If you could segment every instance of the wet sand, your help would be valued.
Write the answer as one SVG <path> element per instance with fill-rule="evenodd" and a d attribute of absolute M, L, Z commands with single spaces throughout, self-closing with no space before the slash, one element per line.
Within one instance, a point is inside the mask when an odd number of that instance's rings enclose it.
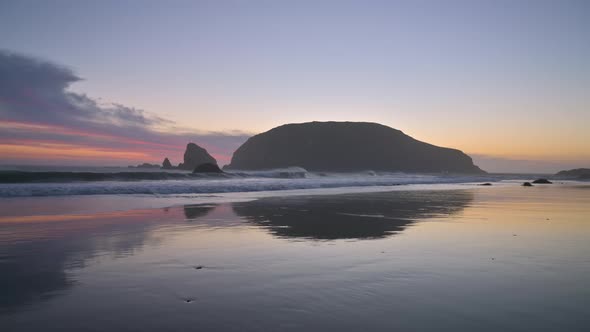
<path fill-rule="evenodd" d="M 256 200 L 187 205 L 156 209 L 104 210 L 53 205 L 44 207 L 32 200 L 29 211 L 23 203 L 0 215 L 0 325 L 3 331 L 65 331 L 106 330 L 153 331 L 171 330 L 234 331 L 416 330 L 425 331 L 583 331 L 590 323 L 590 190 L 590 185 L 570 183 L 525 188 L 515 184 L 465 189 L 402 191 L 311 196 L 265 197 Z"/>

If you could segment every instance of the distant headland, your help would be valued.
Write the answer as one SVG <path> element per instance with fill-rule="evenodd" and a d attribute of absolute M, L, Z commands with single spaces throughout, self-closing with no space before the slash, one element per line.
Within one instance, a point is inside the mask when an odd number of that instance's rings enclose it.
<path fill-rule="evenodd" d="M 560 178 L 568 179 L 572 179 L 589 180 L 590 178 L 590 168 L 577 168 L 579 169 L 564 170 L 557 173 L 556 176 Z"/>
<path fill-rule="evenodd" d="M 424 173 L 486 173 L 473 163 L 472 159 L 460 150 L 440 147 L 419 141 L 398 130 L 377 123 L 359 122 L 310 122 L 298 124 L 285 124 L 250 138 L 234 152 L 231 162 L 225 169 L 254 170 L 280 168 L 295 166 L 302 167 L 310 171 L 331 171 L 346 172 L 372 170 L 377 171 L 392 171 Z"/>

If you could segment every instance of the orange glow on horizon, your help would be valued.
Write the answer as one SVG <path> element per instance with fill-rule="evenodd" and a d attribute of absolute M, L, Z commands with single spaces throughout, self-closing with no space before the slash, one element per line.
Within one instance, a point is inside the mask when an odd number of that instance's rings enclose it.
<path fill-rule="evenodd" d="M 8 121 L 0 121 L 0 128 L 22 130 L 29 131 L 33 130 L 37 132 L 56 133 L 69 136 L 80 136 L 98 138 L 112 141 L 123 142 L 131 144 L 148 145 L 156 146 L 164 148 L 178 148 L 172 145 L 133 139 L 117 135 L 98 133 L 85 130 L 84 131 L 62 126 L 35 123 Z"/>
<path fill-rule="evenodd" d="M 112 149 L 101 149 L 83 145 L 46 143 L 40 143 L 36 146 L 13 144 L 0 144 L 0 152 L 4 157 L 27 159 L 50 159 L 69 160 L 73 159 L 90 160 L 110 159 L 135 160 L 152 159 L 151 156 L 143 152 L 137 152 L 123 151 Z"/>
<path fill-rule="evenodd" d="M 175 138 L 175 133 L 154 132 L 154 139 L 158 138 L 158 134 L 163 134 L 162 139 L 171 139 L 180 143 L 154 142 L 114 135 L 81 130 L 57 125 L 14 121 L 0 121 L 0 130 L 4 129 L 18 133 L 26 133 L 53 134 L 71 137 L 64 141 L 59 138 L 51 139 L 20 138 L 16 134 L 14 139 L 9 136 L 0 139 L 0 152 L 3 156 L 5 161 L 15 162 L 39 160 L 58 161 L 96 161 L 100 163 L 116 162 L 133 164 L 146 162 L 153 163 L 160 163 L 164 158 L 168 158 L 175 164 L 182 162 L 186 142 L 181 143 L 182 137 Z M 232 151 L 225 151 L 194 142 L 208 149 L 212 156 L 222 165 L 229 162 Z M 76 138 L 85 138 L 84 143 L 76 143 Z M 89 137 L 91 142 L 86 142 Z"/>
<path fill-rule="evenodd" d="M 29 122 L 9 121 L 0 120 L 0 130 L 4 129 L 22 133 L 41 133 L 62 135 L 72 137 L 66 141 L 60 141 L 59 139 L 9 138 L 0 139 L 0 151 L 4 160 L 12 162 L 41 160 L 56 161 L 91 161 L 103 164 L 111 161 L 132 164 L 145 162 L 160 163 L 166 156 L 175 164 L 181 162 L 185 144 L 175 144 L 149 141 L 96 132 L 82 130 L 58 125 Z M 400 128 L 404 133 L 424 142 L 443 147 L 459 149 L 471 156 L 509 160 L 527 160 L 545 162 L 578 162 L 590 159 L 590 150 L 586 149 L 587 144 L 583 137 L 572 141 L 556 132 L 545 132 L 542 136 L 528 135 L 512 130 L 503 132 L 497 136 L 483 136 L 477 127 L 467 127 L 467 133 L 449 130 L 443 127 L 433 128 L 424 135 L 424 128 L 411 128 Z M 233 151 L 225 151 L 205 146 L 220 165 L 229 163 Z M 100 143 L 75 143 L 75 137 L 91 138 Z M 478 139 L 465 140 L 465 134 Z"/>

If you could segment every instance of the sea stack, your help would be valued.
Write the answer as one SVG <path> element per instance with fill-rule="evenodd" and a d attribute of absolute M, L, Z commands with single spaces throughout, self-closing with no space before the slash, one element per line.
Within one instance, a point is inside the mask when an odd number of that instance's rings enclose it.
<path fill-rule="evenodd" d="M 202 164 L 208 163 L 217 165 L 217 161 L 203 148 L 194 143 L 188 143 L 184 155 L 184 162 L 179 164 L 178 167 L 180 169 L 192 171 L 198 166 Z"/>
<path fill-rule="evenodd" d="M 173 167 L 171 163 L 168 158 L 165 158 L 162 164 L 162 168 L 165 169 L 172 169 Z"/>
<path fill-rule="evenodd" d="M 459 150 L 440 147 L 419 141 L 398 130 L 377 123 L 357 122 L 311 122 L 298 124 L 286 124 L 250 138 L 234 152 L 231 162 L 226 168 L 249 170 L 283 168 L 294 166 L 302 167 L 310 171 L 336 171 L 347 172 L 371 170 L 376 171 L 394 171 L 422 173 L 461 173 L 480 174 L 485 172 L 475 165 L 470 157 Z"/>
<path fill-rule="evenodd" d="M 203 163 L 205 164 L 198 165 L 193 171 L 193 173 L 223 173 L 223 171 L 219 168 L 217 164 L 209 163 Z"/>

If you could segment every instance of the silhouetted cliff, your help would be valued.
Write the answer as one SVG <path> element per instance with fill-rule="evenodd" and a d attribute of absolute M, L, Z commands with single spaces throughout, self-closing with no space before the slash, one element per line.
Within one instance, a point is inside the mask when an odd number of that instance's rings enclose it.
<path fill-rule="evenodd" d="M 459 150 L 439 147 L 416 140 L 400 131 L 380 124 L 360 122 L 312 122 L 299 124 L 286 124 L 250 138 L 235 151 L 228 169 L 241 169 L 246 170 L 279 168 L 298 166 L 313 171 L 360 171 L 364 170 L 387 171 L 420 172 L 484 173 L 481 169 L 474 165 L 471 158 Z"/>

